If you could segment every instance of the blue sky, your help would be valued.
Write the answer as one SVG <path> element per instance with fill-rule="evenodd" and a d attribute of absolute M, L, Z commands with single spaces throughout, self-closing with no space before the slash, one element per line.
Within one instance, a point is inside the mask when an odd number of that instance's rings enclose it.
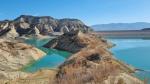
<path fill-rule="evenodd" d="M 0 20 L 9 19 L 13 19 L 20 15 L 24 14 L 27 15 L 46 16 L 51 16 L 57 18 L 77 18 L 81 20 L 87 24 L 88 25 L 92 25 L 100 23 L 115 23 L 137 22 L 150 22 L 150 0 L 0 0 Z"/>

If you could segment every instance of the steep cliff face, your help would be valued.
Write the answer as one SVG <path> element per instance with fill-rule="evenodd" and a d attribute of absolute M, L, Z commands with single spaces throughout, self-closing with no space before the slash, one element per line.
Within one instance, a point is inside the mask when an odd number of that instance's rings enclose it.
<path fill-rule="evenodd" d="M 132 76 L 133 71 L 134 73 L 134 68 L 131 67 L 119 61 L 115 58 L 113 56 L 111 52 L 107 50 L 109 49 L 108 48 L 112 47 L 112 44 L 101 38 L 100 39 L 93 35 L 87 34 L 82 34 L 84 33 L 77 31 L 72 32 L 66 33 L 59 37 L 53 40 L 52 40 L 44 46 L 48 48 L 54 48 L 69 51 L 73 53 L 73 55 L 68 58 L 59 68 L 59 70 L 56 77 L 57 79 L 57 83 L 60 84 L 86 84 L 90 83 L 95 84 L 143 84 L 143 82 L 138 79 L 137 78 Z"/>
<path fill-rule="evenodd" d="M 40 16 L 42 17 L 35 16 L 25 15 L 21 15 L 21 16 L 11 21 L 1 21 L 0 24 L 0 35 L 2 35 L 6 33 L 7 31 L 11 30 L 12 26 L 14 27 L 16 31 L 19 35 L 19 36 L 26 35 L 34 34 L 34 35 L 38 33 L 44 35 L 48 35 L 49 33 L 56 32 L 68 32 L 72 30 L 80 30 L 84 32 L 86 32 L 90 30 L 91 30 L 91 28 L 87 26 L 81 21 L 77 19 L 56 19 L 49 16 Z"/>
<path fill-rule="evenodd" d="M 3 39 L 0 39 L 0 79 L 3 78 L 14 79 L 20 76 L 20 77 L 25 76 L 26 76 L 24 72 L 19 71 L 19 69 L 20 69 L 24 66 L 40 58 L 45 55 L 45 53 L 38 49 L 33 47 L 33 46 L 28 45 L 17 41 L 12 41 L 11 39 L 11 41 Z"/>

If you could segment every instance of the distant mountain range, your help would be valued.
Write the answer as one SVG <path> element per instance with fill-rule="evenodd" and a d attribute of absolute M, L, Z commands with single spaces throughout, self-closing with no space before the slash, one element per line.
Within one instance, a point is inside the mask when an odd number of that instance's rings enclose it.
<path fill-rule="evenodd" d="M 118 30 L 140 30 L 146 28 L 150 28 L 150 23 L 146 22 L 137 22 L 135 23 L 117 23 L 103 24 L 99 24 L 91 26 L 95 31 L 105 31 Z"/>

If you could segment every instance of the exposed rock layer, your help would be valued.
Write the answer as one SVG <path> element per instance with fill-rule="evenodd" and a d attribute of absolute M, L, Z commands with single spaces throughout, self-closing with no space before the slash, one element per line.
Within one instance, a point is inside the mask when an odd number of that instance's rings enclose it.
<path fill-rule="evenodd" d="M 87 26 L 81 21 L 77 19 L 56 19 L 49 16 L 40 16 L 42 17 L 35 16 L 25 15 L 21 15 L 21 16 L 11 21 L 5 20 L 6 21 L 1 21 L 0 24 L 0 36 L 4 35 L 7 32 L 13 29 L 14 30 L 15 28 L 15 32 L 14 32 L 13 37 L 15 37 L 15 36 L 16 35 L 17 38 L 18 34 L 17 36 L 15 33 L 18 32 L 19 36 L 20 36 L 25 35 L 32 35 L 30 34 L 36 35 L 38 34 L 47 35 L 53 32 L 68 32 L 74 30 L 80 30 L 86 32 L 90 30 L 91 30 L 91 28 Z"/>

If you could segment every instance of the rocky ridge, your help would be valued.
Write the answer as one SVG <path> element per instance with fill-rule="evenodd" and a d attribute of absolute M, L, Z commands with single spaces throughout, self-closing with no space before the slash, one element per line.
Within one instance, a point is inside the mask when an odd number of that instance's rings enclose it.
<path fill-rule="evenodd" d="M 37 16 L 25 15 L 21 15 L 21 16 L 13 20 L 10 20 L 0 21 L 0 36 L 2 36 L 6 34 L 6 32 L 13 30 L 13 31 L 10 35 L 6 35 L 8 36 L 12 35 L 13 38 L 18 36 L 19 34 L 19 36 L 28 35 L 37 35 L 35 36 L 42 35 L 48 35 L 54 32 L 68 32 L 74 30 L 80 30 L 84 32 L 87 32 L 91 30 L 91 28 L 86 25 L 81 21 L 77 19 L 67 19 L 69 18 L 63 19 L 56 19 L 49 16 Z"/>
<path fill-rule="evenodd" d="M 100 40 L 100 39 L 92 35 L 84 34 L 80 31 L 76 30 L 78 31 L 74 31 L 66 33 L 56 38 L 44 45 L 44 47 L 49 48 L 57 48 L 55 49 L 65 50 L 70 52 L 75 53 L 79 51 L 84 48 L 92 48 L 96 47 L 93 45 L 98 45 L 104 47 L 109 48 L 113 46 L 111 43 L 107 42 L 107 40 L 103 39 Z"/>
<path fill-rule="evenodd" d="M 87 34 L 83 34 L 83 33 L 79 31 L 74 31 L 76 32 L 72 32 L 66 33 L 53 40 L 52 40 L 45 45 L 44 46 L 44 47 L 49 48 L 54 48 L 68 51 L 73 53 L 73 55 L 68 58 L 59 68 L 58 72 L 56 76 L 57 82 L 59 84 L 90 84 L 88 83 L 97 84 L 143 84 L 143 82 L 137 78 L 131 75 L 134 73 L 135 69 L 132 67 L 121 62 L 116 59 L 108 49 L 112 47 L 112 44 L 101 38 L 100 39 L 93 35 Z"/>

